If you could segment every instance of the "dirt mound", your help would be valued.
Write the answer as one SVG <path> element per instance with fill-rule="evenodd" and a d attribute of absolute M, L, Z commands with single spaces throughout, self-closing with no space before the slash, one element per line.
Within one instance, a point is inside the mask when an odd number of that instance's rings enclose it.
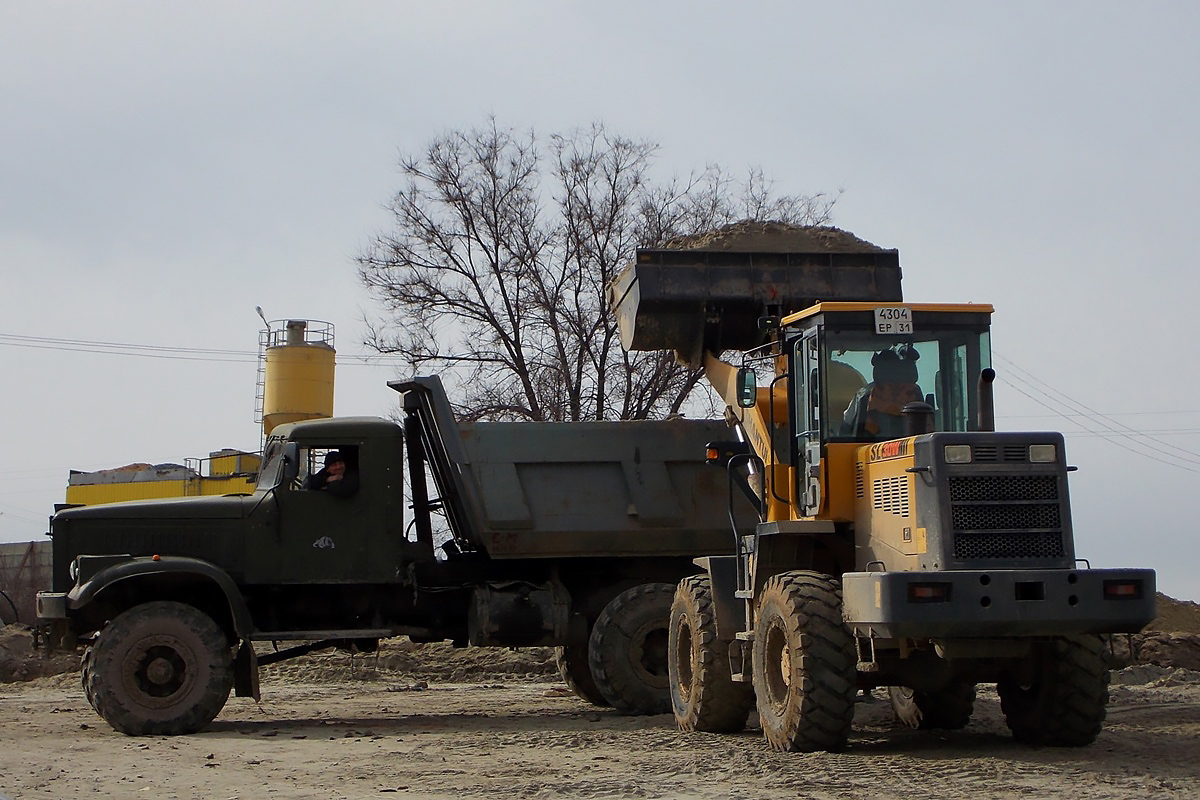
<path fill-rule="evenodd" d="M 734 252 L 853 253 L 870 252 L 893 252 L 859 238 L 848 232 L 829 226 L 799 226 L 778 222 L 757 222 L 748 220 L 729 224 L 712 231 L 669 239 L 662 245 L 662 249 L 693 249 L 724 250 Z"/>
<path fill-rule="evenodd" d="M 1158 592 L 1157 597 L 1157 615 L 1155 620 L 1147 627 L 1147 631 L 1200 634 L 1200 604 L 1194 602 L 1177 600 Z"/>
<path fill-rule="evenodd" d="M 557 675 L 553 648 L 527 648 L 512 650 L 496 647 L 476 647 L 456 648 L 447 643 L 418 644 L 404 639 L 381 642 L 376 653 L 352 653 L 334 650 L 324 651 L 266 667 L 262 671 L 263 681 L 306 682 L 318 680 L 383 680 L 417 684 L 424 682 L 446 682 L 455 683 L 482 680 L 525 678 L 543 678 Z"/>
<path fill-rule="evenodd" d="M 77 653 L 60 651 L 48 654 L 45 650 L 34 650 L 32 644 L 33 640 L 31 628 L 22 624 L 10 624 L 0 628 L 0 683 L 35 680 L 42 677 L 79 670 L 79 657 Z"/>

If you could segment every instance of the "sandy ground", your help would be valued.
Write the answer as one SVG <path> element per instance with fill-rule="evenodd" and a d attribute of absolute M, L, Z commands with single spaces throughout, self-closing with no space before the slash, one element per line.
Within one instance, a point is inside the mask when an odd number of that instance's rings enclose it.
<path fill-rule="evenodd" d="M 897 726 L 882 692 L 858 707 L 854 734 L 845 753 L 800 755 L 771 753 L 755 728 L 738 735 L 679 734 L 670 716 L 631 718 L 585 704 L 551 677 L 494 674 L 494 682 L 444 682 L 419 678 L 409 666 L 331 653 L 305 667 L 279 668 L 264 676 L 262 703 L 234 697 L 207 731 L 191 736 L 130 738 L 115 732 L 90 709 L 74 673 L 0 685 L 0 796 L 8 798 L 359 798 L 392 797 L 453 798 L 892 798 L 918 796 L 925 798 L 1200 798 L 1200 673 L 1140 664 L 1115 674 L 1108 725 L 1095 745 L 1081 749 L 1031 749 L 1011 742 L 994 693 L 982 686 L 971 725 L 954 733 L 915 732 Z"/>

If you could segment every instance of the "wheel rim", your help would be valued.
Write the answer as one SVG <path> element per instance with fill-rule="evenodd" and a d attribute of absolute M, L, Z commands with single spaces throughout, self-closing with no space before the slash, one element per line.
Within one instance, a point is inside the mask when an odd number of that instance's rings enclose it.
<path fill-rule="evenodd" d="M 693 644 L 691 627 L 685 619 L 680 619 L 676 629 L 677 636 L 676 641 L 675 663 L 678 672 L 677 687 L 678 694 L 684 703 L 690 702 L 691 689 L 694 678 L 693 667 Z"/>
<path fill-rule="evenodd" d="M 648 625 L 641 628 L 633 639 L 631 656 L 634 668 L 645 682 L 665 688 L 668 684 L 668 670 L 669 636 L 668 629 L 660 626 Z"/>
<path fill-rule="evenodd" d="M 787 635 L 779 620 L 774 619 L 767 632 L 764 650 L 764 678 L 769 702 L 776 713 L 781 713 L 786 707 L 791 684 L 791 654 L 787 639 Z"/>
<path fill-rule="evenodd" d="M 186 694 L 195 683 L 198 664 L 192 651 L 172 636 L 158 635 L 143 639 L 130 649 L 123 661 L 123 681 L 130 694 L 142 705 L 159 708 L 172 705 L 181 694 Z"/>

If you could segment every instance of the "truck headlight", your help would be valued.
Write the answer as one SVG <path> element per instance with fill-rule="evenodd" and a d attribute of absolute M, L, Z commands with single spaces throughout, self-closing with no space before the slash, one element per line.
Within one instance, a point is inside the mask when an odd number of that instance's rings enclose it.
<path fill-rule="evenodd" d="M 1029 446 L 1029 461 L 1035 463 L 1053 463 L 1057 460 L 1056 446 L 1052 444 L 1035 444 Z"/>
<path fill-rule="evenodd" d="M 79 561 L 77 557 L 71 561 L 68 571 L 71 582 L 76 582 L 79 572 Z"/>
<path fill-rule="evenodd" d="M 944 458 L 946 463 L 951 464 L 966 464 L 972 462 L 972 450 L 970 445 L 962 444 L 952 444 L 944 446 Z"/>

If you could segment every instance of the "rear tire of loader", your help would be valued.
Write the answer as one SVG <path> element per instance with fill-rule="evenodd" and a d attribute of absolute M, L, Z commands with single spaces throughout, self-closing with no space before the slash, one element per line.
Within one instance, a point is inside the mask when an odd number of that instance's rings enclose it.
<path fill-rule="evenodd" d="M 753 648 L 753 673 L 755 693 L 762 729 L 771 748 L 783 751 L 839 751 L 845 747 L 851 730 L 857 689 L 856 656 L 852 635 L 842 619 L 840 586 L 835 578 L 819 573 L 798 571 L 779 574 L 768 580 L 759 596 Z"/>
<path fill-rule="evenodd" d="M 629 715 L 646 715 L 668 713 L 671 708 L 668 671 L 668 634 L 671 604 L 675 586 L 663 583 L 649 583 L 634 587 L 621 593 L 606 605 L 593 627 L 589 643 L 589 661 L 596 686 L 607 703 L 621 713 Z"/>
<path fill-rule="evenodd" d="M 997 688 L 1006 722 L 1016 740 L 1033 745 L 1072 747 L 1086 746 L 1094 741 L 1102 729 L 1108 698 L 1109 669 L 1105 657 L 1104 641 L 1098 635 L 1060 636 L 1039 649 L 1033 680 L 1007 676 L 998 682 Z"/>
<path fill-rule="evenodd" d="M 610 705 L 601 693 L 592 675 L 588 655 L 588 642 L 585 640 L 579 643 L 560 646 L 555 649 L 555 662 L 560 676 L 566 685 L 579 697 L 589 703 L 597 706 L 606 707 Z"/>
<path fill-rule="evenodd" d="M 669 674 L 672 709 L 679 728 L 684 731 L 722 732 L 729 733 L 743 730 L 753 705 L 753 690 L 750 683 L 732 681 L 727 646 L 717 638 L 710 577 L 705 574 L 685 578 L 677 587 L 671 609 L 669 636 Z"/>
<path fill-rule="evenodd" d="M 193 733 L 205 727 L 223 708 L 233 684 L 231 647 L 223 631 L 210 617 L 188 604 L 158 601 L 136 606 L 117 616 L 99 635 L 92 648 L 92 660 L 88 678 L 88 694 L 96 710 L 115 730 L 130 735 L 175 735 Z"/>
<path fill-rule="evenodd" d="M 963 680 L 955 680 L 937 691 L 927 692 L 899 686 L 889 687 L 889 697 L 898 721 L 909 727 L 922 730 L 957 730 L 967 726 L 972 715 L 976 692 L 975 683 Z"/>

